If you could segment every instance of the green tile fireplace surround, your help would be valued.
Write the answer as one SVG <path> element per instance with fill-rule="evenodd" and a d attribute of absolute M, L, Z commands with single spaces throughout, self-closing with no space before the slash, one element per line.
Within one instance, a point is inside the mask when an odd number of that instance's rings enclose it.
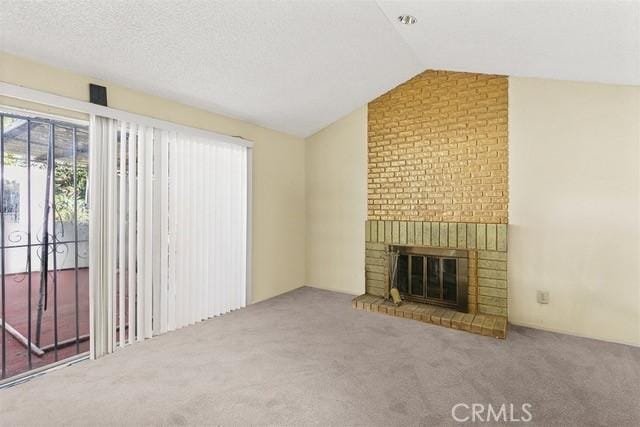
<path fill-rule="evenodd" d="M 367 220 L 365 226 L 366 254 L 365 262 L 366 294 L 387 297 L 389 289 L 389 271 L 388 251 L 390 245 L 418 246 L 464 250 L 468 251 L 469 260 L 468 313 L 494 315 L 507 317 L 507 224 L 486 224 L 383 220 Z"/>

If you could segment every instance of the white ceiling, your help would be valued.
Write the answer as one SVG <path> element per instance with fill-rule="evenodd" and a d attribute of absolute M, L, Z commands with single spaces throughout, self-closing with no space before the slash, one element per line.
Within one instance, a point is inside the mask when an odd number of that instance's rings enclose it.
<path fill-rule="evenodd" d="M 0 0 L 0 49 L 77 72 L 296 135 L 307 136 L 427 68 L 640 85 L 640 1 L 617 2 L 605 1 L 347 1 L 135 1 L 63 0 L 47 2 Z M 418 24 L 403 27 L 396 19 L 402 12 L 416 15 Z"/>
<path fill-rule="evenodd" d="M 624 1 L 601 0 L 591 1 L 525 1 L 509 0 L 503 1 L 380 1 L 382 8 L 390 19 L 406 12 L 419 18 L 419 24 L 399 29 L 402 36 L 416 54 L 425 68 L 480 72 L 526 77 L 535 77 L 620 84 L 640 85 L 640 0 Z"/>

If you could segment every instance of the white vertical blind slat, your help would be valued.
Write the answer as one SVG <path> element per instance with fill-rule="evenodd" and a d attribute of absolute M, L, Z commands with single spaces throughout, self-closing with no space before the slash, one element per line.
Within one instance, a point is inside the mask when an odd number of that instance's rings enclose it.
<path fill-rule="evenodd" d="M 175 144 L 176 160 L 176 192 L 175 196 L 176 220 L 174 224 L 175 242 L 175 272 L 176 312 L 175 329 L 181 328 L 184 324 L 185 288 L 185 283 L 188 279 L 186 269 L 186 260 L 184 248 L 185 242 L 185 236 L 188 229 L 188 225 L 185 216 L 186 207 L 183 202 L 183 198 L 185 193 L 185 150 L 186 141 L 177 138 Z"/>
<path fill-rule="evenodd" d="M 185 156 L 183 159 L 183 170 L 184 182 L 182 187 L 184 192 L 180 202 L 183 207 L 183 222 L 180 227 L 184 227 L 182 242 L 184 284 L 182 288 L 183 294 L 183 300 L 182 311 L 183 315 L 181 327 L 191 324 L 191 288 L 193 271 L 191 263 L 191 231 L 192 226 L 191 207 L 191 188 L 189 185 L 191 181 L 190 175 L 191 171 L 190 162 L 191 164 L 191 154 L 192 146 L 191 141 L 187 139 L 185 146 Z"/>
<path fill-rule="evenodd" d="M 154 136 L 153 129 L 149 128 L 146 133 L 144 143 L 145 171 L 143 184 L 145 197 L 144 202 L 145 209 L 144 222 L 144 285 L 144 315 L 144 338 L 151 338 L 153 334 L 153 258 L 154 254 L 153 247 L 153 179 L 153 144 Z"/>
<path fill-rule="evenodd" d="M 144 309 L 146 302 L 144 298 L 145 266 L 145 241 L 144 237 L 145 201 L 145 193 L 146 189 L 143 178 L 145 175 L 146 164 L 145 147 L 146 129 L 143 125 L 138 127 L 137 150 L 137 163 L 138 167 L 136 179 L 137 206 L 136 223 L 136 340 L 141 342 L 144 338 L 144 330 L 145 326 L 144 321 Z"/>
<path fill-rule="evenodd" d="M 169 289 L 168 296 L 168 322 L 167 329 L 171 331 L 175 330 L 176 326 L 177 292 L 176 288 L 177 256 L 176 250 L 178 245 L 177 231 L 178 217 L 178 185 L 177 181 L 178 167 L 178 151 L 176 139 L 176 134 L 172 132 L 170 136 L 169 147 L 169 204 L 168 208 L 169 222 L 169 234 L 168 238 L 169 244 L 168 255 L 169 259 L 168 266 L 169 271 L 168 284 Z"/>
<path fill-rule="evenodd" d="M 232 205 L 231 216 L 232 226 L 229 233 L 235 238 L 230 238 L 233 251 L 232 272 L 231 289 L 233 297 L 232 300 L 232 307 L 236 308 L 240 306 L 238 284 L 241 279 L 239 270 L 237 266 L 240 261 L 240 245 L 243 240 L 234 237 L 240 235 L 241 231 L 239 224 L 242 219 L 240 209 L 241 198 L 237 196 L 240 186 L 239 170 L 241 161 L 237 151 L 231 148 L 232 160 L 231 165 L 230 193 L 234 195 Z"/>
<path fill-rule="evenodd" d="M 204 274 L 204 270 L 205 260 L 204 255 L 206 240 L 206 233 L 204 227 L 204 195 L 206 192 L 206 181 L 204 181 L 204 165 L 202 156 L 204 152 L 203 144 L 198 140 L 196 154 L 197 162 L 195 165 L 197 180 L 199 183 L 197 190 L 200 196 L 195 198 L 196 204 L 196 229 L 200 231 L 197 233 L 197 240 L 196 263 L 198 271 L 197 287 L 197 307 L 198 321 L 208 318 L 205 305 L 206 297 L 206 278 Z"/>
<path fill-rule="evenodd" d="M 209 213 L 208 217 L 209 231 L 209 268 L 208 283 L 210 288 L 209 297 L 210 316 L 214 316 L 218 315 L 218 308 L 219 298 L 216 275 L 217 269 L 217 259 L 216 244 L 217 240 L 216 227 L 216 208 L 216 186 L 212 185 L 209 191 Z M 215 161 L 216 145 L 211 145 L 207 147 L 209 152 L 207 158 L 208 163 L 207 174 L 207 179 L 211 182 L 215 182 L 215 178 L 217 165 Z"/>
<path fill-rule="evenodd" d="M 108 146 L 107 178 L 106 188 L 107 194 L 107 227 L 108 231 L 107 250 L 107 256 L 106 263 L 108 267 L 107 282 L 108 305 L 107 310 L 107 316 L 108 320 L 107 331 L 108 340 L 107 345 L 107 352 L 113 352 L 115 341 L 115 322 L 116 300 L 116 263 L 117 227 L 116 223 L 117 205 L 117 200 L 116 149 L 115 126 L 108 124 L 107 135 Z"/>
<path fill-rule="evenodd" d="M 223 273 L 224 277 L 223 284 L 225 292 L 225 313 L 230 312 L 232 305 L 232 284 L 233 258 L 232 240 L 230 238 L 230 230 L 232 226 L 231 209 L 233 201 L 230 189 L 230 179 L 231 153 L 230 148 L 225 146 L 224 149 L 224 172 L 222 177 L 224 201 L 224 223 L 226 226 L 223 230 L 225 246 L 223 253 L 225 257 L 225 264 L 231 267 L 223 269 Z"/>
<path fill-rule="evenodd" d="M 126 340 L 126 326 L 125 328 L 126 316 L 125 300 L 126 294 L 126 227 L 127 221 L 126 214 L 126 204 L 127 190 L 126 192 L 127 150 L 126 125 L 123 121 L 120 125 L 120 153 L 119 158 L 120 172 L 118 189 L 119 195 L 118 236 L 118 289 L 119 307 L 118 311 L 119 319 L 119 343 L 120 347 L 124 347 Z"/>
<path fill-rule="evenodd" d="M 245 302 L 244 293 L 247 291 L 239 288 L 247 288 L 239 285 L 246 282 L 245 274 L 247 270 L 243 267 L 247 264 L 244 254 L 244 248 L 246 245 L 246 237 L 244 224 L 246 224 L 246 220 L 245 211 L 246 213 L 245 197 L 238 197 L 236 206 L 238 219 L 237 224 L 238 228 L 236 233 L 241 237 L 236 240 L 236 248 L 238 255 L 236 270 L 237 277 L 236 294 L 236 303 L 238 307 L 245 307 Z M 241 195 L 246 194 L 245 182 L 246 178 L 246 171 L 244 167 L 246 160 L 244 155 L 244 151 L 238 151 L 236 157 L 237 161 L 236 172 L 236 187 L 235 194 Z"/>
<path fill-rule="evenodd" d="M 233 306 L 233 271 L 234 255 L 233 244 L 234 242 L 231 238 L 231 234 L 233 226 L 232 210 L 234 201 L 231 189 L 231 181 L 232 157 L 230 147 L 225 147 L 226 156 L 224 180 L 225 192 L 225 198 L 227 202 L 225 205 L 225 222 L 227 226 L 225 229 L 225 238 L 226 244 L 229 249 L 225 251 L 227 258 L 227 263 L 232 267 L 225 270 L 226 277 L 225 284 L 225 288 L 227 292 L 227 303 L 226 312 L 230 311 Z"/>
<path fill-rule="evenodd" d="M 248 150 L 242 150 L 242 170 L 241 174 L 242 178 L 241 198 L 242 202 L 242 213 L 243 217 L 242 224 L 242 260 L 240 268 L 242 269 L 241 296 L 241 307 L 245 307 L 247 304 L 247 296 L 249 281 L 247 274 L 249 260 L 248 251 L 250 246 L 248 243 L 250 217 L 249 216 L 249 200 L 250 195 L 249 188 L 249 159 Z"/>
<path fill-rule="evenodd" d="M 137 129 L 136 125 L 130 124 L 127 137 L 128 141 L 128 186 L 127 190 L 129 198 L 128 199 L 128 263 L 127 267 L 128 271 L 128 344 L 135 342 L 136 318 L 135 308 L 136 304 L 136 210 L 137 206 L 136 199 L 136 174 L 137 167 L 136 163 L 137 143 L 136 144 Z"/>
<path fill-rule="evenodd" d="M 161 238 L 162 232 L 161 225 L 161 204 L 162 183 L 161 180 L 162 141 L 163 139 L 162 134 L 167 132 L 154 129 L 149 148 L 151 159 L 152 168 L 150 177 L 151 187 L 151 201 L 150 199 L 152 223 L 151 227 L 152 231 L 152 240 L 150 244 L 153 249 L 150 254 L 151 258 L 149 262 L 152 266 L 150 297 L 152 299 L 151 320 L 149 321 L 152 326 L 151 332 L 151 336 L 155 336 L 161 334 L 161 324 L 166 321 L 165 315 L 167 311 L 161 309 L 163 294 L 167 293 L 162 289 L 161 270 Z"/>
<path fill-rule="evenodd" d="M 204 191 L 205 206 L 204 209 L 208 214 L 204 222 L 204 228 L 206 236 L 204 257 L 205 261 L 205 269 L 204 273 L 205 279 L 205 287 L 207 290 L 206 309 L 207 317 L 213 317 L 213 292 L 211 288 L 211 274 L 213 271 L 211 267 L 213 259 L 213 255 L 211 249 L 211 242 L 213 238 L 211 231 L 211 207 L 214 205 L 211 203 L 212 191 Z M 213 182 L 211 179 L 211 156 L 212 144 L 204 144 L 204 153 L 202 157 L 205 165 L 203 169 L 204 178 L 204 182 Z"/>
<path fill-rule="evenodd" d="M 207 183 L 207 175 L 206 170 L 207 166 L 205 162 L 206 148 L 206 141 L 200 140 L 199 149 L 199 165 L 198 178 L 202 184 L 200 194 L 201 192 L 199 211 L 199 225 L 201 238 L 200 239 L 200 255 L 199 253 L 201 283 L 199 287 L 200 301 L 200 316 L 201 320 L 209 319 L 208 303 L 208 290 L 207 267 L 208 260 L 206 252 L 209 238 L 206 223 L 206 214 L 207 210 L 206 206 L 207 200 L 206 195 L 210 186 Z"/>
<path fill-rule="evenodd" d="M 209 226 L 210 220 L 209 216 L 210 208 L 209 204 L 210 194 L 210 186 L 205 184 L 202 201 L 202 212 L 207 214 L 201 215 L 202 219 L 203 234 L 202 269 L 203 281 L 202 286 L 204 290 L 203 299 L 203 312 L 205 320 L 212 317 L 209 305 L 210 293 L 209 267 L 210 257 L 209 252 L 210 238 L 210 230 Z M 210 166 L 207 160 L 210 146 L 205 140 L 202 145 L 202 153 L 201 157 L 202 167 L 202 179 L 203 183 L 211 182 L 209 179 L 209 170 Z"/>
<path fill-rule="evenodd" d="M 197 308 L 198 304 L 196 291 L 198 276 L 197 254 L 198 248 L 197 243 L 198 239 L 198 235 L 196 227 L 197 216 L 196 207 L 199 195 L 198 190 L 200 183 L 198 183 L 196 178 L 197 144 L 193 138 L 190 138 L 189 145 L 189 162 L 188 177 L 189 181 L 187 186 L 189 190 L 189 196 L 185 201 L 189 207 L 189 238 L 187 248 L 189 264 L 189 287 L 188 324 L 192 324 L 196 322 L 198 317 L 198 312 Z"/>
<path fill-rule="evenodd" d="M 234 232 L 234 242 L 236 253 L 236 261 L 234 265 L 235 273 L 234 289 L 235 293 L 235 307 L 241 307 L 244 305 L 242 299 L 242 294 L 240 289 L 242 281 L 242 272 L 244 264 L 243 261 L 242 248 L 245 244 L 243 229 L 242 225 L 244 220 L 242 205 L 243 197 L 239 197 L 242 189 L 242 165 L 243 161 L 242 156 L 242 151 L 234 150 L 235 165 L 234 166 L 234 188 L 235 210 L 234 217 L 236 220 L 236 228 Z"/>
<path fill-rule="evenodd" d="M 103 288 L 104 281 L 103 270 L 99 250 L 93 250 L 89 252 L 90 263 L 94 266 L 89 271 L 89 289 L 90 301 L 97 301 L 98 304 L 91 303 L 89 320 L 91 332 L 90 339 L 90 358 L 94 359 L 104 354 L 101 343 L 104 332 L 102 317 L 103 301 Z M 89 186 L 90 195 L 98 194 L 103 195 L 102 181 L 103 173 L 106 169 L 103 165 L 107 158 L 105 154 L 107 144 L 101 143 L 105 139 L 103 122 L 92 117 L 90 131 Z M 93 196 L 90 205 L 90 216 L 89 237 L 92 244 L 95 248 L 102 249 L 103 240 L 102 231 L 103 218 L 102 217 L 103 197 L 97 197 Z"/>
<path fill-rule="evenodd" d="M 160 224 L 159 230 L 160 259 L 160 279 L 159 288 L 161 293 L 160 298 L 160 324 L 159 329 L 160 333 L 164 333 L 168 331 L 169 317 L 169 307 L 168 300 L 169 286 L 168 282 L 169 276 L 168 250 L 169 224 L 169 135 L 167 131 L 161 131 L 160 154 L 161 157 L 158 180 L 159 180 L 160 202 L 160 210 L 159 214 Z"/>
<path fill-rule="evenodd" d="M 196 271 L 195 266 L 195 232 L 194 222 L 195 218 L 194 199 L 196 193 L 193 186 L 194 162 L 194 141 L 189 137 L 187 147 L 188 152 L 186 164 L 190 166 L 186 168 L 186 195 L 182 202 L 187 208 L 187 216 L 186 221 L 188 224 L 188 232 L 186 236 L 187 243 L 185 245 L 185 249 L 187 265 L 187 290 L 186 321 L 185 325 L 189 325 L 193 323 L 194 317 L 194 305 L 193 290 L 195 283 L 195 275 Z"/>
<path fill-rule="evenodd" d="M 178 197 L 176 201 L 178 212 L 178 220 L 176 228 L 177 252 L 176 260 L 177 274 L 176 279 L 177 305 L 178 313 L 176 321 L 176 328 L 181 328 L 185 325 L 186 309 L 188 298 L 187 288 L 189 279 L 188 274 L 188 256 L 186 248 L 186 243 L 188 239 L 189 226 L 188 221 L 188 206 L 185 206 L 183 199 L 185 198 L 187 189 L 185 177 L 187 173 L 186 169 L 186 159 L 187 141 L 177 140 L 178 152 L 178 174 L 177 178 L 178 192 Z"/>
<path fill-rule="evenodd" d="M 222 275 L 222 269 L 220 268 L 222 264 L 221 254 L 223 245 L 222 238 L 222 230 L 220 226 L 222 213 L 221 194 L 220 185 L 214 185 L 212 191 L 214 195 L 213 222 L 214 271 L 213 278 L 213 285 L 215 293 L 215 316 L 220 315 L 223 311 L 224 303 L 223 298 Z M 219 176 L 221 175 L 222 153 L 222 148 L 214 145 L 214 165 L 213 182 L 220 183 Z"/>
<path fill-rule="evenodd" d="M 249 213 L 249 200 L 250 195 L 249 186 L 249 159 L 248 150 L 242 150 L 242 186 L 241 190 L 242 210 L 243 219 L 242 224 L 242 243 L 242 258 L 241 267 L 242 271 L 241 296 L 241 307 L 245 307 L 247 304 L 248 283 L 249 279 L 247 276 L 249 260 L 248 254 L 249 246 L 249 224 L 250 220 Z"/>

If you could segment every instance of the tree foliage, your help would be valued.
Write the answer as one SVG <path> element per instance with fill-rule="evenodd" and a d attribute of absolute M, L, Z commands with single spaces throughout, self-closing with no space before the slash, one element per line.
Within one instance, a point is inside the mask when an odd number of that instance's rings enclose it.
<path fill-rule="evenodd" d="M 74 201 L 76 194 L 74 190 L 73 165 L 65 163 L 56 164 L 55 175 L 55 197 L 56 219 L 66 222 L 72 222 L 74 219 Z M 87 169 L 83 167 L 78 167 L 76 172 L 77 186 L 77 195 L 78 223 L 88 223 L 88 210 L 86 197 L 87 181 Z"/>

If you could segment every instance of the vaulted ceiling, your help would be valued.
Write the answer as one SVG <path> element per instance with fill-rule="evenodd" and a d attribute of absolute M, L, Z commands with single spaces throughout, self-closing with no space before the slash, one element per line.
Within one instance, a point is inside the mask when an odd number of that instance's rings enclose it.
<path fill-rule="evenodd" d="M 0 0 L 0 49 L 15 54 L 299 136 L 308 136 L 427 68 L 620 84 L 640 85 L 640 1 L 252 1 L 137 1 L 63 0 L 47 2 Z M 398 23 L 399 14 L 414 14 L 418 22 L 411 26 Z"/>

